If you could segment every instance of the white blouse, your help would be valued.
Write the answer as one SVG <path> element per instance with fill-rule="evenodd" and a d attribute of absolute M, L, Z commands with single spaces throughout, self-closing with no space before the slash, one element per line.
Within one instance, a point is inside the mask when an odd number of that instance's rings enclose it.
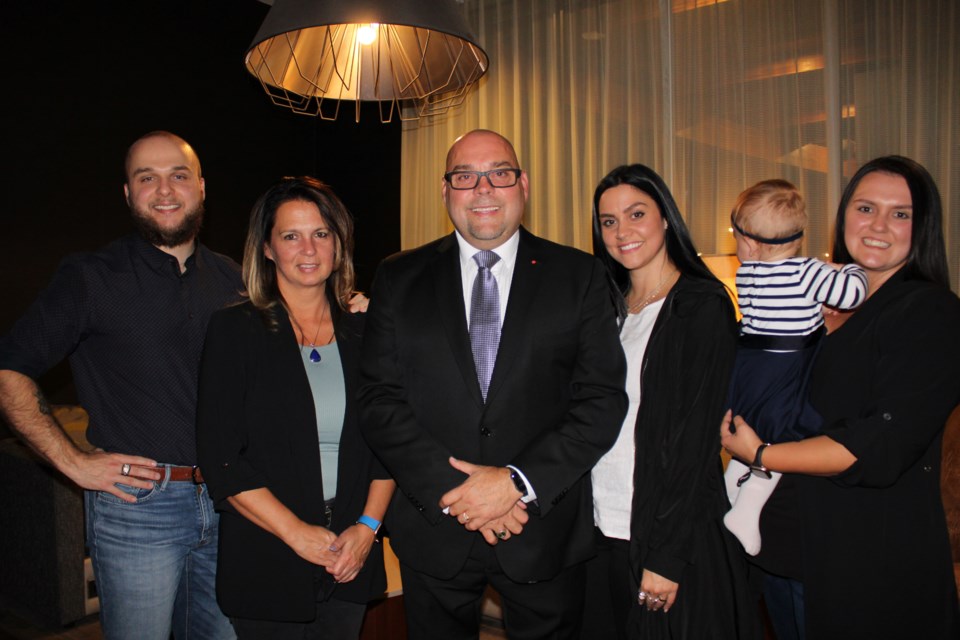
<path fill-rule="evenodd" d="M 663 305 L 664 298 L 643 308 L 639 313 L 628 315 L 621 331 L 620 337 L 627 363 L 626 390 L 629 402 L 629 407 L 617 440 L 613 446 L 597 463 L 591 473 L 594 503 L 594 521 L 606 537 L 629 540 L 635 454 L 634 430 L 641 400 L 641 369 L 643 357 L 657 317 Z"/>

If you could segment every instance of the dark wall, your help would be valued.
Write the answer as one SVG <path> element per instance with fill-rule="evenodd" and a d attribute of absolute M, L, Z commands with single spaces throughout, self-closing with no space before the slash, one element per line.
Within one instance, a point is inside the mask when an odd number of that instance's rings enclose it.
<path fill-rule="evenodd" d="M 298 115 L 271 104 L 257 81 L 244 70 L 243 57 L 269 7 L 255 0 L 129 0 L 37 2 L 6 3 L 0 15 L 0 40 L 7 73 L 3 99 L 3 205 L 0 209 L 0 334 L 7 330 L 45 284 L 63 255 L 100 246 L 132 229 L 123 196 L 123 157 L 129 144 L 146 131 L 167 129 L 187 139 L 198 152 L 206 181 L 207 213 L 202 241 L 240 261 L 248 212 L 258 195 L 281 176 L 309 174 L 328 182 L 352 211 L 357 221 L 357 266 L 360 289 L 367 289 L 378 260 L 399 248 L 400 124 L 382 125 L 375 111 L 365 113 L 357 125 L 351 104 L 336 123 Z M 56 401 L 65 374 L 40 381 Z"/>

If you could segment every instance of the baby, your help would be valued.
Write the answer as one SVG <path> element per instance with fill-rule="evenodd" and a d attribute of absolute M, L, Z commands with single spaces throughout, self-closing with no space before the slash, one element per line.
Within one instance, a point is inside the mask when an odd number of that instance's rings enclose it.
<path fill-rule="evenodd" d="M 824 331 L 822 305 L 851 310 L 865 300 L 867 287 L 865 271 L 853 264 L 841 267 L 808 257 L 799 257 L 807 217 L 803 198 L 793 184 L 784 180 L 765 180 L 740 193 L 731 215 L 740 266 L 736 275 L 737 301 L 743 317 L 728 401 L 734 415 L 741 415 L 765 443 L 799 440 L 819 433 L 821 418 L 807 402 L 807 380 Z M 759 515 L 782 475 L 731 460 L 724 478 L 732 508 L 724 517 L 725 526 L 739 539 L 748 555 L 756 555 L 760 549 Z"/>

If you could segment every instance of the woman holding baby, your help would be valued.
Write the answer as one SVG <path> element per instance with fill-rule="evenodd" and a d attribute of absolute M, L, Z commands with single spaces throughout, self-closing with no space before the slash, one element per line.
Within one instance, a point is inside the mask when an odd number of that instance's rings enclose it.
<path fill-rule="evenodd" d="M 721 427 L 722 444 L 732 455 L 758 469 L 785 473 L 761 517 L 762 549 L 755 562 L 767 572 L 766 602 L 782 640 L 785 628 L 798 638 L 960 638 L 960 613 L 940 492 L 940 449 L 945 419 L 960 400 L 960 302 L 950 290 L 939 191 L 926 169 L 906 157 L 887 156 L 869 162 L 855 174 L 843 194 L 838 210 L 833 261 L 857 264 L 867 272 L 867 299 L 854 313 L 827 316 L 828 334 L 818 354 L 809 383 L 810 402 L 823 418 L 821 434 L 801 441 L 765 444 L 742 418 L 727 415 Z"/>

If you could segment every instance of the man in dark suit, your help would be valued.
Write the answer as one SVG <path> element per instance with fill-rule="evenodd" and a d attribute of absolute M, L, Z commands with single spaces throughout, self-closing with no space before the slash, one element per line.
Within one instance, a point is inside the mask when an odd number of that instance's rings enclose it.
<path fill-rule="evenodd" d="M 501 595 L 508 635 L 512 638 L 564 638 L 577 636 L 583 592 L 583 562 L 592 555 L 592 504 L 588 470 L 615 441 L 628 405 L 624 390 L 625 365 L 603 266 L 588 254 L 535 237 L 520 226 L 530 187 L 510 142 L 495 132 L 478 130 L 459 137 L 448 153 L 442 195 L 456 232 L 420 248 L 388 258 L 379 269 L 372 293 L 364 342 L 360 398 L 362 432 L 399 485 L 386 520 L 390 537 L 400 561 L 407 617 L 411 638 L 477 638 L 480 600 L 488 583 Z"/>

